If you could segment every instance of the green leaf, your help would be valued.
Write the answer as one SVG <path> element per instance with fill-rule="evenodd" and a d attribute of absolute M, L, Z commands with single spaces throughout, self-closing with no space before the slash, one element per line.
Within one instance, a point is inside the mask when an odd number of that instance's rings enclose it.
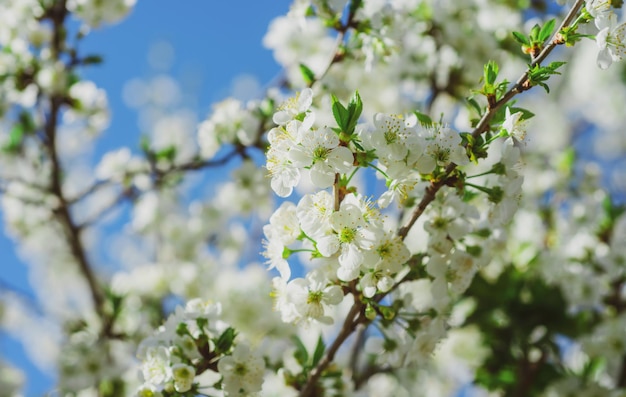
<path fill-rule="evenodd" d="M 316 80 L 315 76 L 312 70 L 302 63 L 299 64 L 300 71 L 306 84 L 310 87 Z"/>
<path fill-rule="evenodd" d="M 321 335 L 320 336 L 317 343 L 313 356 L 312 366 L 315 367 L 323 356 L 326 347 Z"/>
<path fill-rule="evenodd" d="M 418 111 L 414 111 L 414 113 L 421 125 L 425 127 L 430 127 L 434 124 L 433 123 L 432 119 L 427 115 Z"/>
<path fill-rule="evenodd" d="M 467 98 L 467 100 L 466 100 L 469 106 L 475 110 L 478 115 L 482 116 L 482 109 L 478 102 L 473 98 Z"/>
<path fill-rule="evenodd" d="M 24 130 L 22 124 L 15 124 L 11 130 L 9 134 L 9 141 L 5 145 L 3 149 L 8 152 L 14 152 L 18 150 L 21 146 L 23 141 L 24 135 Z"/>
<path fill-rule="evenodd" d="M 163 160 L 170 161 L 170 162 L 174 160 L 177 152 L 177 148 L 174 146 L 170 146 L 168 147 L 163 149 L 157 152 L 156 152 L 155 156 L 157 160 Z"/>
<path fill-rule="evenodd" d="M 345 132 L 347 130 L 348 124 L 350 117 L 348 110 L 343 106 L 335 95 L 331 95 L 332 109 L 333 115 L 337 123 L 341 130 Z"/>
<path fill-rule="evenodd" d="M 231 348 L 233 344 L 234 340 L 236 336 L 236 332 L 234 328 L 228 327 L 219 337 L 215 342 L 215 350 L 217 353 L 224 354 L 228 352 Z"/>
<path fill-rule="evenodd" d="M 539 41 L 538 38 L 539 38 L 539 34 L 541 29 L 539 25 L 537 24 L 535 24 L 532 28 L 530 33 L 529 36 L 531 43 Z"/>
<path fill-rule="evenodd" d="M 555 19 L 551 19 L 542 27 L 540 31 L 538 36 L 538 40 L 543 43 L 544 42 L 550 37 L 555 27 L 556 20 Z"/>
<path fill-rule="evenodd" d="M 179 323 L 177 326 L 176 330 L 176 334 L 180 336 L 189 335 L 190 335 L 187 324 L 185 323 Z"/>
<path fill-rule="evenodd" d="M 294 353 L 294 357 L 299 364 L 303 367 L 307 366 L 308 358 L 308 353 L 306 348 L 302 342 L 299 337 L 295 336 L 292 339 L 296 346 L 295 352 Z"/>
<path fill-rule="evenodd" d="M 529 46 L 530 44 L 529 40 L 528 39 L 524 34 L 514 31 L 512 33 L 514 37 L 517 42 L 523 45 Z"/>
<path fill-rule="evenodd" d="M 361 98 L 357 90 L 353 95 L 348 105 L 348 110 L 350 114 L 353 118 L 355 117 L 358 119 L 362 113 L 363 105 Z"/>
<path fill-rule="evenodd" d="M 560 61 L 556 61 L 552 62 L 548 65 L 545 67 L 552 71 L 554 71 L 567 63 L 568 62 Z M 554 73 L 557 74 L 561 74 L 559 73 Z"/>
<path fill-rule="evenodd" d="M 484 65 L 484 78 L 485 84 L 490 85 L 494 85 L 499 71 L 499 67 L 495 61 L 489 61 L 488 63 Z"/>
<path fill-rule="evenodd" d="M 344 131 L 348 136 L 353 134 L 359 119 L 362 112 L 363 106 L 361 98 L 357 90 L 355 92 L 348 105 L 347 112 L 348 110 L 348 116 L 347 127 Z"/>
<path fill-rule="evenodd" d="M 472 256 L 476 257 L 480 257 L 480 256 L 482 253 L 482 247 L 477 245 L 470 245 L 466 246 L 466 252 Z"/>
<path fill-rule="evenodd" d="M 588 362 L 584 366 L 582 371 L 582 375 L 583 379 L 591 381 L 598 378 L 597 377 L 606 366 L 606 358 L 594 357 L 596 358 L 590 358 Z"/>

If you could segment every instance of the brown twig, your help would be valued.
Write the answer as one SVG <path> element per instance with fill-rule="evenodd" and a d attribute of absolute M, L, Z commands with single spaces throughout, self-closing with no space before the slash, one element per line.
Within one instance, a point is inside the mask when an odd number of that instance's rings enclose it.
<path fill-rule="evenodd" d="M 70 210 L 70 204 L 63 193 L 62 180 L 64 172 L 57 151 L 57 125 L 61 108 L 67 102 L 62 94 L 51 94 L 42 137 L 46 141 L 42 142 L 48 154 L 51 165 L 51 177 L 49 190 L 58 200 L 58 205 L 53 212 L 61 226 L 71 252 L 76 261 L 79 271 L 88 284 L 95 311 L 101 319 L 103 324 L 102 334 L 108 334 L 112 325 L 109 321 L 105 308 L 105 302 L 104 293 L 96 278 L 83 245 L 80 230 L 75 223 Z M 47 16 L 53 23 L 53 34 L 51 50 L 54 58 L 59 60 L 64 49 L 63 33 L 65 20 L 67 16 L 66 0 L 56 1 L 48 11 Z"/>
<path fill-rule="evenodd" d="M 354 331 L 359 324 L 364 324 L 368 321 L 364 315 L 364 304 L 360 302 L 355 302 L 349 312 L 339 333 L 331 345 L 326 351 L 324 356 L 319 362 L 317 366 L 310 373 L 306 383 L 300 393 L 300 397 L 315 397 L 314 393 L 316 384 L 323 372 L 330 364 L 334 359 L 336 353 L 343 344 Z"/>

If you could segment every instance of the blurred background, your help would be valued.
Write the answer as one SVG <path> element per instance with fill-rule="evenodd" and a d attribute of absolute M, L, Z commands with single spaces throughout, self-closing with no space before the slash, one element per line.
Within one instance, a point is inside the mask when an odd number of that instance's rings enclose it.
<path fill-rule="evenodd" d="M 82 43 L 81 50 L 83 54 L 98 54 L 104 58 L 103 64 L 84 69 L 83 76 L 106 90 L 112 115 L 110 127 L 97 141 L 92 158 L 96 163 L 107 151 L 127 145 L 138 152 L 141 134 L 150 122 L 150 102 L 157 108 L 167 108 L 190 117 L 191 133 L 195 133 L 195 124 L 208 115 L 212 104 L 229 96 L 245 100 L 259 96 L 267 85 L 280 75 L 280 67 L 274 60 L 271 52 L 263 47 L 262 40 L 272 19 L 287 12 L 290 0 L 232 2 L 204 0 L 188 0 L 181 2 L 151 0 L 138 2 L 127 18 L 123 19 L 121 23 L 92 31 Z M 29 346 L 25 346 L 0 329 L 0 358 L 25 372 L 25 397 L 40 396 L 51 389 L 55 382 L 54 369 L 47 365 L 44 356 L 34 360 L 29 355 Z M 30 288 L 28 269 L 10 238 L 3 232 L 0 236 L 0 290 L 15 292 L 37 312 L 37 302 Z M 2 375 L 8 377 L 20 375 L 7 373 Z M 36 355 L 46 355 L 40 350 Z"/>

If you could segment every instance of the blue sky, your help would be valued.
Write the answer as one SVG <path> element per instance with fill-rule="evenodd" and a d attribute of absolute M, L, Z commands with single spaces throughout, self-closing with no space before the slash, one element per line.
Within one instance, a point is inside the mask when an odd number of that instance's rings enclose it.
<path fill-rule="evenodd" d="M 93 31 L 80 46 L 81 54 L 101 54 L 104 58 L 104 63 L 85 71 L 84 76 L 107 90 L 113 119 L 110 126 L 97 145 L 95 155 L 100 156 L 105 151 L 126 145 L 134 149 L 138 148 L 139 134 L 136 111 L 126 107 L 122 99 L 123 85 L 132 78 L 149 78 L 157 73 L 148 61 L 149 50 L 157 43 L 169 43 L 173 49 L 173 62 L 168 71 L 176 79 L 191 74 L 196 76 L 194 93 L 197 94 L 196 111 L 200 120 L 208 114 L 211 104 L 225 97 L 232 91 L 235 80 L 242 75 L 252 75 L 262 84 L 268 83 L 280 73 L 280 69 L 273 59 L 271 52 L 262 47 L 262 39 L 271 20 L 287 11 L 290 4 L 289 0 L 242 1 L 192 0 L 177 1 L 155 0 L 139 0 L 131 15 L 120 24 Z M 28 360 L 19 344 L 0 332 L 0 357 L 23 369 L 27 376 L 25 397 L 41 396 L 52 387 L 54 380 L 38 371 Z M 1 260 L 0 289 L 14 289 L 30 293 L 25 265 L 17 259 L 14 244 L 2 233 L 0 239 L 0 256 Z"/>

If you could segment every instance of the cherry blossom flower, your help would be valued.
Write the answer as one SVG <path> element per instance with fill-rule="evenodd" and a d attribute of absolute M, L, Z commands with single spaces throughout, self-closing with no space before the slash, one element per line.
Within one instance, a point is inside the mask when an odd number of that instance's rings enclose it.
<path fill-rule="evenodd" d="M 614 62 L 620 61 L 626 53 L 626 43 L 624 42 L 626 31 L 626 23 L 617 25 L 617 15 L 611 14 L 607 17 L 596 18 L 596 25 L 600 30 L 596 35 L 596 42 L 599 48 L 597 59 L 598 66 L 602 69 L 606 69 Z"/>
<path fill-rule="evenodd" d="M 506 132 L 507 136 L 511 138 L 514 141 L 523 141 L 526 136 L 526 129 L 527 121 L 522 119 L 523 113 L 518 111 L 512 114 L 511 113 L 510 107 L 507 107 L 505 113 L 505 119 L 502 125 L 502 129 Z"/>
<path fill-rule="evenodd" d="M 233 350 L 232 355 L 221 358 L 218 364 L 218 371 L 223 377 L 223 387 L 229 396 L 248 396 L 252 393 L 260 391 L 263 383 L 263 377 L 265 370 L 265 362 L 261 356 L 251 350 L 249 346 L 245 344 L 237 344 Z"/>
<path fill-rule="evenodd" d="M 142 372 L 145 382 L 157 386 L 163 385 L 166 382 L 171 379 L 172 375 L 170 364 L 170 354 L 167 348 L 163 346 L 149 347 L 146 352 L 142 367 Z"/>
<path fill-rule="evenodd" d="M 379 158 L 394 161 L 403 160 L 408 153 L 410 143 L 416 142 L 418 137 L 416 126 L 416 119 L 407 119 L 398 115 L 389 115 L 381 113 L 374 114 L 374 129 L 370 131 L 362 133 L 364 143 L 368 149 L 375 149 Z"/>
<path fill-rule="evenodd" d="M 293 120 L 300 115 L 304 115 L 311 108 L 313 97 L 313 92 L 311 88 L 307 88 L 296 94 L 296 96 L 289 99 L 279 107 L 278 111 L 273 115 L 273 122 L 279 125 L 284 125 Z"/>
<path fill-rule="evenodd" d="M 338 305 L 343 299 L 343 293 L 340 286 L 332 284 L 325 278 L 321 272 L 313 271 L 304 278 L 295 279 L 288 283 L 286 289 L 287 299 L 292 306 L 294 311 L 297 315 L 295 322 L 303 320 L 315 320 L 330 325 L 333 321 L 331 317 L 326 315 L 325 307 L 333 305 Z"/>
<path fill-rule="evenodd" d="M 135 394 L 135 397 L 162 397 L 163 395 L 160 390 L 153 385 L 147 384 L 145 384 L 140 386 L 137 390 Z"/>
<path fill-rule="evenodd" d="M 312 131 L 299 130 L 298 139 L 298 145 L 294 146 L 289 152 L 289 157 L 295 167 L 310 167 L 310 177 L 312 182 L 316 187 L 323 188 L 331 186 L 335 181 L 335 174 L 340 173 L 347 173 L 351 170 L 354 159 L 351 150 L 344 146 L 339 146 L 340 142 L 336 133 L 331 128 L 324 128 Z"/>
<path fill-rule="evenodd" d="M 171 369 L 172 375 L 174 382 L 174 387 L 177 392 L 183 393 L 189 391 L 193 385 L 193 380 L 194 382 L 196 372 L 194 367 L 183 363 L 179 363 L 173 365 Z"/>
<path fill-rule="evenodd" d="M 383 237 L 377 240 L 372 249 L 364 252 L 364 267 L 369 269 L 361 280 L 360 284 L 366 297 L 370 297 L 374 295 L 376 291 L 385 292 L 389 290 L 394 283 L 393 276 L 402 269 L 402 265 L 409 259 L 410 253 L 408 249 L 400 238 L 391 232 L 387 232 Z"/>
<path fill-rule="evenodd" d="M 297 214 L 302 230 L 311 237 L 327 234 L 331 228 L 330 225 L 330 218 L 334 210 L 334 200 L 331 194 L 324 190 L 322 190 L 314 194 L 308 194 L 302 197 L 297 206 Z"/>
<path fill-rule="evenodd" d="M 411 154 L 411 161 L 419 172 L 423 174 L 431 174 L 437 166 L 444 167 L 452 163 L 459 165 L 465 165 L 470 163 L 464 147 L 460 144 L 462 143 L 461 136 L 455 131 L 450 128 L 441 126 L 435 126 L 427 129 L 423 135 L 426 142 L 424 151 L 420 153 Z"/>
<path fill-rule="evenodd" d="M 611 11 L 611 0 L 585 0 L 585 8 L 593 18 L 602 18 L 607 16 Z"/>
<path fill-rule="evenodd" d="M 340 267 L 337 272 L 339 279 L 345 281 L 349 281 L 354 279 L 359 276 L 361 266 L 364 258 L 363 251 L 371 249 L 376 237 L 375 233 L 369 228 L 363 217 L 362 211 L 355 205 L 342 203 L 340 210 L 331 214 L 330 224 L 333 230 L 333 233 L 317 238 L 317 247 L 322 255 L 328 257 L 333 255 L 339 251 L 340 253 L 338 258 Z"/>

